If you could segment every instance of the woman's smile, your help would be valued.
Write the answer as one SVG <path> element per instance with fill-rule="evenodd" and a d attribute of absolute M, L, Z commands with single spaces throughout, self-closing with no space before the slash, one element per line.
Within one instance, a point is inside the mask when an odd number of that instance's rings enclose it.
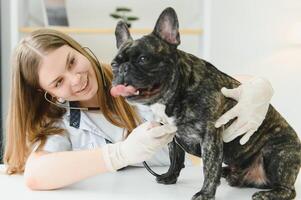
<path fill-rule="evenodd" d="M 82 86 L 79 91 L 75 92 L 78 94 L 82 94 L 85 93 L 89 91 L 88 89 L 90 89 L 89 86 L 89 79 L 88 76 L 86 81 Z"/>

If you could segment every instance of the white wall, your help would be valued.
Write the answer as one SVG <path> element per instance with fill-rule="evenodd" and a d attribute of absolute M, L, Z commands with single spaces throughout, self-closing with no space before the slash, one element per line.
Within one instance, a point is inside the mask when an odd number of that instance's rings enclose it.
<path fill-rule="evenodd" d="M 250 0 L 246 1 L 236 0 L 211 0 L 210 19 L 210 48 L 208 59 L 221 70 L 231 75 L 238 74 L 244 74 L 259 75 L 268 78 L 271 82 L 275 91 L 272 101 L 272 103 L 276 108 L 287 120 L 299 134 L 301 137 L 301 125 L 300 121 L 301 107 L 301 27 L 301 0 L 264 0 Z M 299 32 L 297 32 L 296 26 L 299 27 Z M 300 37 L 296 38 L 296 34 Z"/>
<path fill-rule="evenodd" d="M 134 21 L 132 25 L 133 28 L 146 28 L 152 30 L 159 15 L 166 7 L 170 6 L 176 9 L 179 18 L 180 28 L 202 28 L 202 10 L 203 0 L 190 0 L 188 4 L 187 1 L 169 0 L 156 0 L 148 1 L 126 0 L 88 0 L 84 1 L 80 0 L 66 0 L 67 13 L 69 21 L 70 27 L 93 28 L 116 28 L 117 20 L 110 17 L 109 15 L 114 12 L 116 7 L 121 6 L 128 7 L 132 9 L 131 15 L 139 17 L 139 21 Z M 96 54 L 98 58 L 105 62 L 111 62 L 112 59 L 116 52 L 115 37 L 114 35 L 94 35 L 72 34 L 72 36 L 82 44 L 89 47 Z M 202 49 L 200 45 L 202 41 L 200 35 L 182 35 L 181 39 L 182 41 L 180 48 L 188 51 L 199 56 L 202 55 Z M 34 16 L 38 19 L 42 19 L 43 15 L 41 11 L 41 5 L 40 1 L 32 0 L 27 0 L 29 3 L 28 7 L 29 9 L 29 14 Z M 134 40 L 142 35 L 133 35 Z M 32 21 L 28 24 L 34 24 Z"/>
<path fill-rule="evenodd" d="M 2 104 L 2 110 L 0 123 L 2 123 L 2 127 L 5 129 L 5 123 L 7 112 L 8 106 L 10 77 L 11 71 L 10 67 L 11 55 L 13 50 L 17 43 L 19 39 L 19 34 L 18 30 L 19 22 L 22 21 L 23 14 L 22 8 L 24 4 L 28 0 L 1 0 L 1 27 L 2 25 L 1 34 L 1 50 L 2 48 L 1 55 L 1 77 L 0 82 L 1 80 Z"/>

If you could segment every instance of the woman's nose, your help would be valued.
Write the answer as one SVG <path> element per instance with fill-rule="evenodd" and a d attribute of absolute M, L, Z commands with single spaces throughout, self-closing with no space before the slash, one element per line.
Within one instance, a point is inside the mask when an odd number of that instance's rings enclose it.
<path fill-rule="evenodd" d="M 71 77 L 71 85 L 72 87 L 77 86 L 79 86 L 81 82 L 81 77 L 82 77 L 80 73 L 77 73 L 72 76 Z"/>

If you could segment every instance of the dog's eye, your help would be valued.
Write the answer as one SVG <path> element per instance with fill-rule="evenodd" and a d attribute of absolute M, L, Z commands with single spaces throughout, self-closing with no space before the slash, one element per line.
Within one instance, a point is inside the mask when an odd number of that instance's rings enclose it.
<path fill-rule="evenodd" d="M 112 68 L 117 67 L 119 65 L 115 62 L 112 62 L 111 65 Z"/>
<path fill-rule="evenodd" d="M 149 59 L 145 56 L 140 56 L 138 59 L 139 64 L 143 64 L 147 62 L 148 60 Z"/>
<path fill-rule="evenodd" d="M 118 54 L 117 57 L 118 60 L 122 60 L 123 58 L 122 54 Z"/>

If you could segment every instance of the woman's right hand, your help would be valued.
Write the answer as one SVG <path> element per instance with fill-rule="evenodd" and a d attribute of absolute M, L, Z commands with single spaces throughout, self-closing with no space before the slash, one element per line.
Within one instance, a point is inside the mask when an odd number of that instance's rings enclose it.
<path fill-rule="evenodd" d="M 167 143 L 171 142 L 177 130 L 175 126 L 167 124 L 161 125 L 155 122 L 146 122 L 135 128 L 126 140 L 113 144 L 107 144 L 103 149 L 103 157 L 107 167 L 110 171 L 114 171 L 128 165 L 135 164 L 143 161 L 148 160 L 154 155 L 156 151 L 164 147 Z"/>

